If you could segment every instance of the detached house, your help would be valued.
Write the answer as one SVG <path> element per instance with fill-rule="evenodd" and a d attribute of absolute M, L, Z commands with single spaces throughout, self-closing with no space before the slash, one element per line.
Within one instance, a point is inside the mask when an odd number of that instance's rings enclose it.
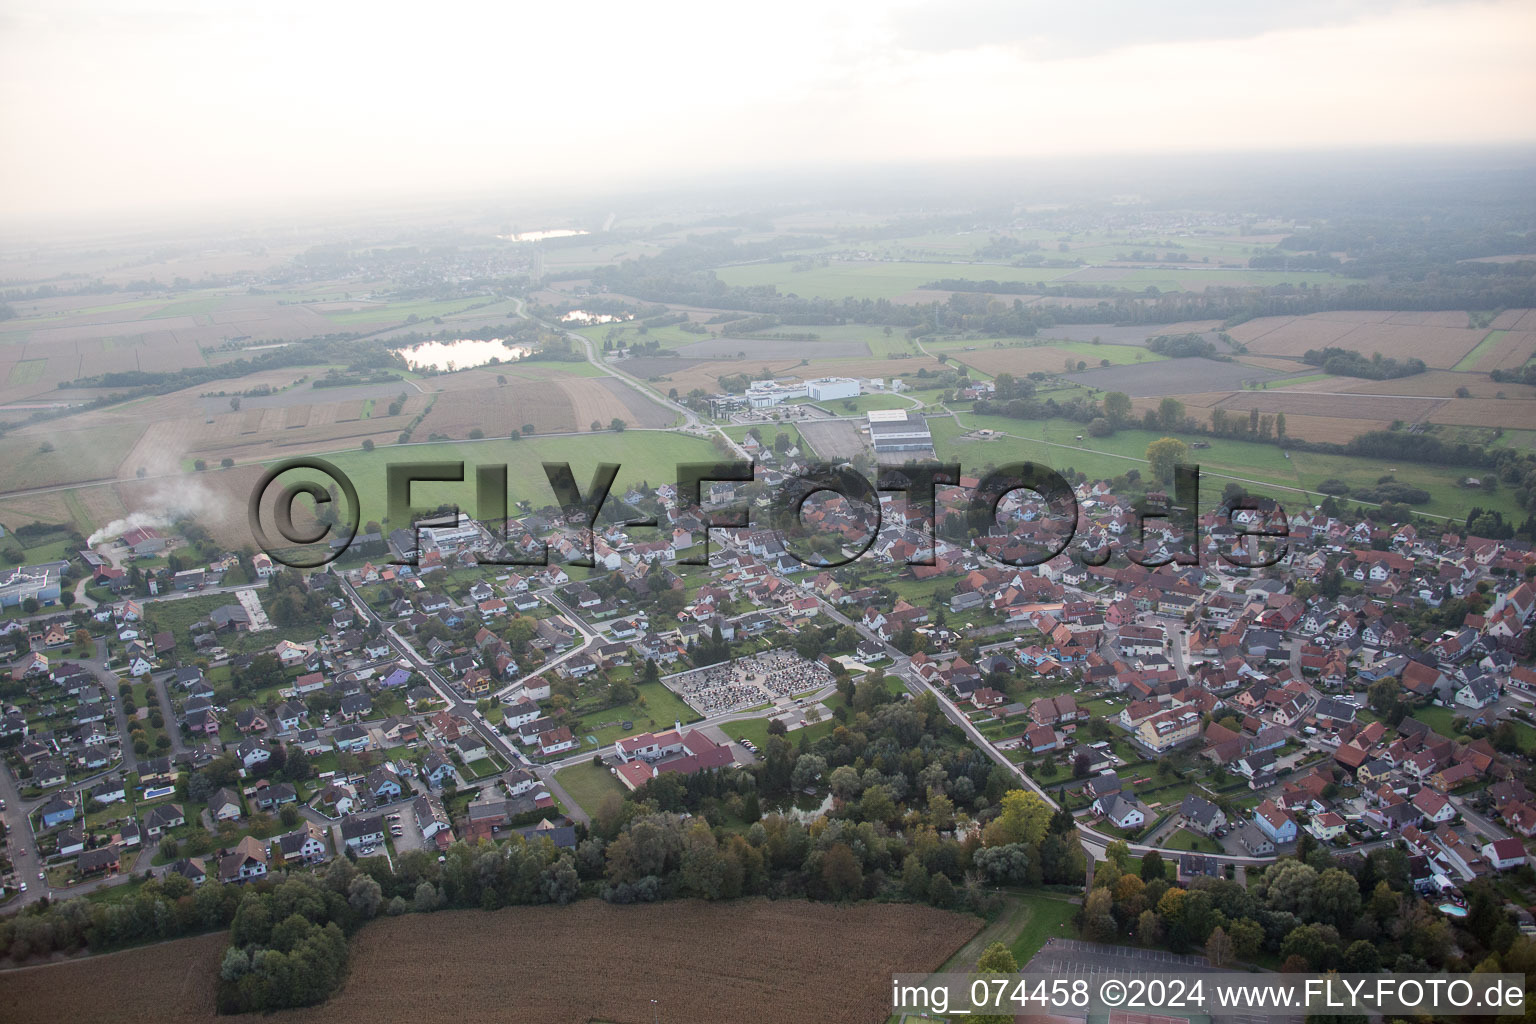
<path fill-rule="evenodd" d="M 1272 800 L 1266 798 L 1254 812 L 1253 823 L 1261 831 L 1276 845 L 1284 845 L 1295 841 L 1297 836 L 1297 822 L 1291 815 Z"/>
<path fill-rule="evenodd" d="M 1141 827 L 1147 821 L 1147 809 L 1140 802 L 1129 796 L 1116 793 L 1094 800 L 1093 809 L 1101 814 L 1118 828 L 1129 830 Z"/>
<path fill-rule="evenodd" d="M 233 851 L 220 859 L 219 866 L 219 880 L 226 883 L 242 882 L 264 876 L 268 869 L 268 854 L 265 845 L 253 837 L 245 836 L 239 842 Z"/>

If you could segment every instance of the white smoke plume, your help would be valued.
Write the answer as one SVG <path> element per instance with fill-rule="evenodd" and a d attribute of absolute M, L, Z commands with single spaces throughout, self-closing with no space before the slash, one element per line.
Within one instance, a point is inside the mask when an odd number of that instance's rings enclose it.
<path fill-rule="evenodd" d="M 229 499 L 210 488 L 193 475 L 181 473 L 158 482 L 141 503 L 141 507 L 95 531 L 86 541 L 89 548 L 117 538 L 127 531 L 138 528 L 166 529 L 183 519 L 216 519 L 227 511 Z M 179 460 L 167 460 L 179 470 Z"/>

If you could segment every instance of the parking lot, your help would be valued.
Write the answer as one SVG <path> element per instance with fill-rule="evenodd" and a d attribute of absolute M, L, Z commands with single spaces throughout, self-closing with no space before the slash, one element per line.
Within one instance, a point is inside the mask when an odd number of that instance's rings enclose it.
<path fill-rule="evenodd" d="M 1078 940 L 1052 939 L 1021 969 L 1026 973 L 1053 975 L 1070 980 L 1086 979 L 1092 988 L 1110 978 L 1129 979 L 1217 972 L 1204 956 L 1178 954 L 1165 951 L 1103 944 Z M 1162 1015 L 1199 1021 L 1209 1020 L 1214 1024 L 1301 1024 L 1301 1016 L 1275 1016 L 1244 1014 L 1222 1014 L 1185 1011 L 1163 1011 Z M 1102 1024 L 1103 1014 L 1084 1014 L 1077 1015 L 1093 1024 Z M 1208 1009 L 1213 996 L 1208 988 L 1205 994 Z M 1055 1016 L 1069 1016 L 1054 1009 Z"/>
<path fill-rule="evenodd" d="M 401 854 L 424 848 L 425 844 L 415 820 L 415 816 L 411 809 L 411 803 L 407 801 L 396 805 L 384 811 L 387 826 L 391 829 L 391 838 L 397 853 Z M 389 816 L 395 814 L 400 816 L 398 821 L 389 821 Z M 402 834 L 397 836 L 392 834 L 397 826 Z"/>

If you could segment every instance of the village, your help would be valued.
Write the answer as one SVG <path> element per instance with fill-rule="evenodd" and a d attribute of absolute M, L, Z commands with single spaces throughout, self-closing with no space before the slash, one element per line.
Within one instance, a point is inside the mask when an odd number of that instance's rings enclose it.
<path fill-rule="evenodd" d="M 753 764 L 766 729 L 820 737 L 839 723 L 823 701 L 849 679 L 876 678 L 907 697 L 930 690 L 972 741 L 1054 805 L 1072 810 L 1090 856 L 1117 841 L 1176 860 L 1180 877 L 1234 877 L 1312 844 L 1361 852 L 1401 843 L 1417 890 L 1457 914 L 1466 882 L 1526 865 L 1536 814 L 1520 765 L 1536 747 L 1528 648 L 1536 602 L 1536 552 L 1526 545 L 1295 510 L 1282 522 L 1283 558 L 1262 570 L 1256 528 L 1284 514 L 1270 502 L 1226 521 L 1201 516 L 1197 565 L 1088 565 L 1063 553 L 1029 569 L 999 563 L 1047 546 L 1048 508 L 1010 496 L 989 536 L 965 543 L 965 490 L 941 491 L 931 537 L 917 512 L 888 494 L 878 537 L 861 559 L 831 570 L 806 564 L 766 529 L 708 529 L 709 567 L 678 564 L 705 539 L 709 512 L 756 499 L 799 468 L 792 453 L 749 484 L 714 483 L 702 509 L 684 507 L 670 487 L 630 490 L 622 504 L 659 516 L 661 540 L 608 521 L 583 532 L 550 508 L 493 524 L 469 519 L 391 531 L 373 551 L 305 575 L 250 553 L 143 571 L 185 540 L 138 529 L 50 570 L 105 598 L 58 614 L 59 583 L 36 615 L 0 621 L 15 650 L 0 714 L 8 901 L 74 894 L 152 873 L 227 884 L 338 857 L 444 850 L 456 839 L 543 838 L 568 849 L 593 812 L 560 785 L 565 769 L 593 765 L 631 791 L 663 772 L 691 773 Z M 1156 563 L 1185 546 L 1174 519 L 1151 519 L 1138 539 L 1134 506 L 1106 481 L 1077 481 L 1080 544 Z M 805 510 L 817 528 L 853 542 L 873 510 L 836 498 Z M 543 568 L 481 564 L 541 544 L 551 555 Z"/>

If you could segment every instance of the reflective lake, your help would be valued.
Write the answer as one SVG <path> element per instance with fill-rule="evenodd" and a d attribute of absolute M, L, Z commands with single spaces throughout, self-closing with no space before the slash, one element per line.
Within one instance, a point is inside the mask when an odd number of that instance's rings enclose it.
<path fill-rule="evenodd" d="M 514 362 L 527 356 L 532 351 L 525 347 L 508 344 L 500 339 L 478 340 L 463 339 L 450 341 L 432 341 L 393 351 L 403 357 L 411 369 L 460 370 L 484 365 L 494 362 Z"/>

